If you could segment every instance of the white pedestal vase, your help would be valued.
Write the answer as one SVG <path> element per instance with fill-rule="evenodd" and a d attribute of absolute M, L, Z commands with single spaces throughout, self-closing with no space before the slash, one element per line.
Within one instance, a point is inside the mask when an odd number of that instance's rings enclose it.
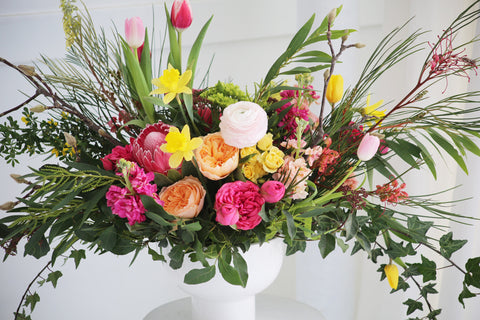
<path fill-rule="evenodd" d="M 205 283 L 194 285 L 188 285 L 183 282 L 184 276 L 187 272 L 193 268 L 201 268 L 200 263 L 193 263 L 186 260 L 181 269 L 175 270 L 175 274 L 178 278 L 180 288 L 191 296 L 192 302 L 192 320 L 255 320 L 255 295 L 267 288 L 275 279 L 278 275 L 282 265 L 286 247 L 282 239 L 274 239 L 262 245 L 254 244 L 250 248 L 246 253 L 241 253 L 247 263 L 248 269 L 248 279 L 246 287 L 236 286 L 230 284 L 223 279 L 219 271 L 217 270 L 214 278 Z"/>

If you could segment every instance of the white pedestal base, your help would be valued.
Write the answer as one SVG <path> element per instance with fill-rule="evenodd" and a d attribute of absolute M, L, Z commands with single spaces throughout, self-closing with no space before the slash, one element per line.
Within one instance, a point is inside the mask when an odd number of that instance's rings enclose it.
<path fill-rule="evenodd" d="M 288 298 L 263 294 L 258 294 L 256 297 L 256 320 L 290 320 L 294 319 L 309 320 L 326 320 L 319 311 L 307 305 Z M 190 298 L 183 298 L 165 304 L 151 311 L 143 320 L 191 320 L 192 318 L 191 313 L 192 307 Z"/>

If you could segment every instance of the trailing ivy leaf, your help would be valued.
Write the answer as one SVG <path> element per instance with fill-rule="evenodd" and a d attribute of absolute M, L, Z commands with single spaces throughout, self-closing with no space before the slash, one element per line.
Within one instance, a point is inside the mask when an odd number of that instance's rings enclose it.
<path fill-rule="evenodd" d="M 480 288 L 480 257 L 475 257 L 477 258 L 470 258 L 465 265 L 465 266 L 467 273 L 465 274 L 464 283 L 465 284 L 469 286 L 473 286 L 477 288 Z"/>
<path fill-rule="evenodd" d="M 306 248 L 306 241 L 294 241 L 290 244 L 287 244 L 287 246 L 286 255 L 289 256 L 294 254 L 299 251 L 301 252 L 305 252 Z"/>
<path fill-rule="evenodd" d="M 172 269 L 179 269 L 183 263 L 184 257 L 184 251 L 182 246 L 178 245 L 172 248 L 168 255 L 171 259 L 169 264 Z"/>
<path fill-rule="evenodd" d="M 408 243 L 404 246 L 403 247 L 403 242 L 399 243 L 395 242 L 396 241 L 392 241 L 389 243 L 389 247 L 386 251 L 387 254 L 393 259 L 400 257 L 404 257 L 408 255 L 414 255 L 417 253 L 416 252 L 413 247 L 412 243 Z"/>
<path fill-rule="evenodd" d="M 464 283 L 463 285 L 463 289 L 461 293 L 459 294 L 458 299 L 458 300 L 463 306 L 465 309 L 464 299 L 476 297 L 476 294 L 473 294 Z"/>
<path fill-rule="evenodd" d="M 453 234 L 454 233 L 450 232 L 441 237 L 439 241 L 440 249 L 440 251 L 443 257 L 447 258 L 447 259 L 451 257 L 452 253 L 462 248 L 467 242 L 467 240 L 452 240 Z"/>
<path fill-rule="evenodd" d="M 282 210 L 283 215 L 286 217 L 287 231 L 290 238 L 291 239 L 293 240 L 295 238 L 296 232 L 296 227 L 292 214 L 287 210 Z"/>
<path fill-rule="evenodd" d="M 40 297 L 35 291 L 34 293 L 26 296 L 25 301 L 25 305 L 26 307 L 30 306 L 30 309 L 32 313 L 36 305 L 36 303 L 40 301 Z"/>
<path fill-rule="evenodd" d="M 344 254 L 346 252 L 349 247 L 349 245 L 344 242 L 341 238 L 337 237 L 336 240 L 337 245 L 340 247 Z"/>
<path fill-rule="evenodd" d="M 416 301 L 412 299 L 408 299 L 408 300 L 403 303 L 403 304 L 408 306 L 407 313 L 408 316 L 410 314 L 417 310 L 423 310 L 423 304 L 420 302 Z"/>
<path fill-rule="evenodd" d="M 425 298 L 426 299 L 428 294 L 436 294 L 439 292 L 433 287 L 437 284 L 433 283 L 430 283 L 426 285 L 422 287 L 422 288 L 420 291 L 421 296 Z"/>
<path fill-rule="evenodd" d="M 70 254 L 69 258 L 73 258 L 74 260 L 75 266 L 77 269 L 80 263 L 81 259 L 86 259 L 85 249 L 81 249 L 79 250 L 72 250 Z"/>
<path fill-rule="evenodd" d="M 322 235 L 318 243 L 318 245 L 322 258 L 326 258 L 330 252 L 331 253 L 335 248 L 336 240 L 334 235 L 330 234 L 326 234 Z"/>
<path fill-rule="evenodd" d="M 40 226 L 32 235 L 28 241 L 25 246 L 25 250 L 24 255 L 31 255 L 38 259 L 45 255 L 50 251 L 50 247 L 47 240 L 44 235 L 47 229 L 49 228 L 53 221 L 53 219 L 49 219 Z"/>
<path fill-rule="evenodd" d="M 426 235 L 427 231 L 430 229 L 433 224 L 433 222 L 428 221 L 422 221 L 416 216 L 412 216 L 408 218 L 407 222 L 407 226 L 410 232 L 411 237 L 414 239 L 419 242 L 423 242 L 427 240 Z"/>
<path fill-rule="evenodd" d="M 57 283 L 59 278 L 63 275 L 59 270 L 52 272 L 48 274 L 46 282 L 51 282 L 54 288 L 56 288 Z"/>
<path fill-rule="evenodd" d="M 369 257 L 371 257 L 371 245 L 370 243 L 363 233 L 358 233 L 355 235 L 356 241 L 357 239 L 356 243 L 358 243 L 362 249 L 366 251 Z"/>
<path fill-rule="evenodd" d="M 347 219 L 345 223 L 345 231 L 346 229 L 345 241 L 349 241 L 350 239 L 354 238 L 357 233 L 358 229 L 358 225 L 356 217 L 356 215 L 353 211 L 351 214 L 349 214 Z"/>
<path fill-rule="evenodd" d="M 433 261 L 426 258 L 425 256 L 421 255 L 422 263 L 418 263 L 410 264 L 409 265 L 414 267 L 417 272 L 423 276 L 423 282 L 427 282 L 431 280 L 436 280 L 436 263 Z"/>
<path fill-rule="evenodd" d="M 435 309 L 437 310 L 432 310 L 427 316 L 428 319 L 431 320 L 436 320 L 438 315 L 441 314 L 441 309 Z"/>
<path fill-rule="evenodd" d="M 197 239 L 195 239 L 194 247 L 195 251 L 195 255 L 198 261 L 200 261 L 204 267 L 208 267 L 209 265 L 209 264 L 206 259 L 205 254 L 203 250 L 203 246 L 201 242 Z"/>
<path fill-rule="evenodd" d="M 215 265 L 214 265 L 199 269 L 193 269 L 188 272 L 185 276 L 184 279 L 184 283 L 194 285 L 194 284 L 198 284 L 206 282 L 210 280 L 214 277 L 216 272 Z"/>

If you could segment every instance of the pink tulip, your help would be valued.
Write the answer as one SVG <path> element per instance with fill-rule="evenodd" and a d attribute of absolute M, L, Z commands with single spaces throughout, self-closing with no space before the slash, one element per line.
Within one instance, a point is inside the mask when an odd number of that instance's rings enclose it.
<path fill-rule="evenodd" d="M 380 140 L 377 136 L 371 135 L 367 133 L 364 136 L 358 147 L 357 151 L 357 155 L 359 159 L 359 160 L 366 161 L 370 160 L 376 153 L 378 149 L 380 144 Z"/>
<path fill-rule="evenodd" d="M 182 31 L 186 29 L 191 25 L 192 21 L 192 13 L 190 4 L 188 0 L 175 0 L 172 6 L 171 15 L 171 23 L 178 31 Z"/>
<path fill-rule="evenodd" d="M 133 17 L 133 18 L 125 20 L 125 35 L 126 41 L 130 48 L 135 49 L 139 48 L 144 43 L 145 33 L 145 29 L 142 20 L 138 17 Z"/>

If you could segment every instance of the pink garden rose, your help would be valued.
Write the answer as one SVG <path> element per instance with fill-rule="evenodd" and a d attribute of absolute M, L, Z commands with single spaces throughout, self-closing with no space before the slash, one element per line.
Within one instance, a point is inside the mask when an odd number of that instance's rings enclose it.
<path fill-rule="evenodd" d="M 242 148 L 254 146 L 260 139 L 264 137 L 267 132 L 268 122 L 268 118 L 264 109 L 256 103 L 250 102 L 243 101 L 230 105 L 224 109 L 219 125 L 221 134 L 226 144 L 239 148 Z"/>
<path fill-rule="evenodd" d="M 135 140 L 132 140 L 131 144 L 133 157 L 136 162 L 147 171 L 155 172 L 165 174 L 170 168 L 169 163 L 170 153 L 166 153 L 160 150 L 160 146 L 165 143 L 165 138 L 169 131 L 171 126 L 160 122 L 146 127 Z"/>
<path fill-rule="evenodd" d="M 283 183 L 279 181 L 277 181 L 271 180 L 264 183 L 260 189 L 260 193 L 263 197 L 267 203 L 275 203 L 279 201 L 284 197 L 285 193 L 285 187 Z"/>
<path fill-rule="evenodd" d="M 259 214 L 265 201 L 261 194 L 258 186 L 251 182 L 236 181 L 234 182 L 224 184 L 217 192 L 214 208 L 216 211 L 216 221 L 223 225 L 236 225 L 236 228 L 242 230 L 249 230 L 255 228 L 262 220 Z"/>
<path fill-rule="evenodd" d="M 373 157 L 376 153 L 380 145 L 380 140 L 377 136 L 368 134 L 365 134 L 358 147 L 357 151 L 357 155 L 359 159 L 363 161 L 367 161 L 373 158 Z"/>

